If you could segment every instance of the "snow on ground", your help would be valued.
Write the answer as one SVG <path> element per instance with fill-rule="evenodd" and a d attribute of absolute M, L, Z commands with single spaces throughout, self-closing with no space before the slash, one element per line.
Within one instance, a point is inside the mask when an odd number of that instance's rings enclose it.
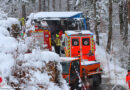
<path fill-rule="evenodd" d="M 17 76 L 16 77 L 12 75 L 12 71 L 16 71 L 16 73 L 20 72 L 16 70 L 19 68 L 14 68 L 16 61 L 17 60 L 20 60 L 24 62 L 21 67 L 20 69 L 22 72 L 22 69 L 27 70 L 29 68 L 34 68 L 34 70 L 29 69 L 26 73 L 27 76 L 31 75 L 30 80 L 28 80 L 25 76 L 24 80 L 25 79 L 26 84 L 21 85 L 20 87 L 25 87 L 25 89 L 23 90 L 28 90 L 28 89 L 32 90 L 36 90 L 40 88 L 38 88 L 38 83 L 39 85 L 41 84 L 47 88 L 47 90 L 60 90 L 64 89 L 65 90 L 69 90 L 68 86 L 66 82 L 62 77 L 61 71 L 62 69 L 60 64 L 59 63 L 59 57 L 56 53 L 47 51 L 33 50 L 32 53 L 28 54 L 24 54 L 27 49 L 27 45 L 21 42 L 18 43 L 14 38 L 9 36 L 6 29 L 3 29 L 3 33 L 1 27 L 0 36 L 0 65 L 0 74 L 3 79 L 3 84 L 2 88 L 11 88 L 10 84 L 7 84 L 7 82 L 9 83 L 13 82 L 14 83 L 19 83 L 20 85 L 20 81 L 24 78 L 20 78 L 20 80 L 19 80 Z M 55 61 L 59 64 L 57 66 L 60 72 L 59 74 L 59 78 L 58 80 L 61 84 L 60 86 L 55 83 L 50 81 L 50 77 L 52 77 L 48 75 L 49 71 L 48 73 L 47 71 L 43 73 L 38 69 L 42 69 L 43 66 L 46 66 L 44 65 L 50 62 L 51 61 Z M 14 57 L 18 55 L 18 57 Z M 9 78 L 9 80 L 6 79 Z M 29 75 L 28 73 L 29 71 Z M 18 62 L 20 61 L 17 61 Z"/>
<path fill-rule="evenodd" d="M 9 17 L 8 18 L 0 20 L 0 26 L 6 28 L 7 30 L 8 27 L 11 28 L 11 25 L 14 24 L 20 25 L 20 21 L 19 23 L 18 19 Z"/>
<path fill-rule="evenodd" d="M 10 28 L 12 24 L 15 24 L 20 25 L 20 21 L 19 23 L 18 19 L 9 17 L 8 16 L 7 21 Z"/>
<path fill-rule="evenodd" d="M 16 67 L 13 71 L 12 76 L 9 76 L 9 81 L 10 85 L 16 85 L 21 87 L 25 89 L 24 90 L 56 90 L 60 90 L 64 89 L 65 90 L 69 90 L 69 88 L 66 82 L 62 77 L 62 73 L 61 75 L 62 68 L 60 64 L 59 55 L 53 52 L 47 51 L 42 51 L 38 49 L 34 50 L 33 49 L 32 53 L 28 53 L 23 55 L 21 55 L 16 59 L 18 59 Z M 58 75 L 57 76 L 57 71 L 55 71 L 55 64 L 56 66 L 58 71 Z M 57 79 L 59 83 L 57 83 L 56 84 L 55 79 Z M 48 65 L 52 65 L 50 66 L 48 68 Z M 56 65 L 55 63 L 53 62 L 56 62 Z M 49 68 L 51 69 L 48 69 Z"/>
<path fill-rule="evenodd" d="M 0 86 L 2 87 L 7 86 L 5 87 L 9 87 L 7 84 L 6 78 L 11 75 L 11 70 L 14 65 L 14 60 L 15 62 L 13 55 L 13 54 L 16 50 L 17 48 L 17 44 L 18 44 L 16 40 L 12 37 L 10 37 L 9 33 L 5 27 L 0 27 L 0 76 L 2 77 L 3 81 Z"/>
<path fill-rule="evenodd" d="M 26 62 L 25 65 L 24 63 L 22 67 L 27 67 L 25 66 L 30 67 L 39 68 L 43 69 L 42 68 L 47 66 L 45 65 L 51 61 L 56 61 L 58 63 L 57 66 L 59 71 L 60 71 L 59 75 L 59 79 L 58 79 L 61 84 L 61 86 L 59 86 L 56 84 L 50 81 L 51 76 L 47 74 L 52 72 L 48 72 L 44 71 L 42 74 L 40 71 L 36 71 L 34 72 L 33 70 L 29 72 L 33 74 L 31 77 L 31 81 L 28 82 L 28 84 L 33 85 L 35 85 L 31 87 L 26 86 L 27 88 L 27 90 L 28 90 L 29 87 L 31 90 L 35 90 L 37 89 L 31 89 L 33 88 L 38 88 L 36 87 L 35 86 L 38 82 L 39 83 L 43 84 L 47 89 L 48 90 L 60 90 L 64 89 L 65 90 L 69 90 L 66 82 L 62 77 L 61 74 L 62 69 L 59 61 L 60 61 L 59 55 L 53 52 L 47 51 L 33 50 L 32 53 L 28 54 L 25 54 L 24 56 L 24 60 L 22 60 Z"/>
<path fill-rule="evenodd" d="M 0 20 L 7 17 L 7 13 L 6 13 L 3 11 L 2 10 L 0 7 Z"/>
<path fill-rule="evenodd" d="M 105 43 L 106 45 L 106 42 L 102 42 L 104 40 L 100 40 L 101 42 L 101 45 L 100 46 L 96 45 L 96 59 L 101 62 L 101 64 L 103 71 L 104 75 L 102 76 L 105 77 L 110 78 L 110 83 L 116 85 L 121 85 L 127 88 L 128 88 L 128 85 L 126 84 L 126 80 L 125 80 L 127 72 L 127 70 L 121 67 L 120 68 L 119 60 L 116 60 L 118 59 L 112 57 L 112 55 L 108 55 L 106 51 L 104 50 L 106 50 L 104 46 Z M 106 40 L 105 38 L 106 36 L 106 34 L 101 34 L 101 36 L 102 38 Z"/>

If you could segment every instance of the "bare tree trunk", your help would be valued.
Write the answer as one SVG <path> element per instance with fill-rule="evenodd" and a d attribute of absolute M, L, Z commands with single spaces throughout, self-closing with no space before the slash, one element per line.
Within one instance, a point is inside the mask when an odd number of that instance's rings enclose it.
<path fill-rule="evenodd" d="M 128 0 L 126 0 L 125 4 L 124 5 L 124 37 L 123 40 L 124 38 L 123 42 L 124 40 L 124 45 L 127 46 L 128 44 Z"/>
<path fill-rule="evenodd" d="M 128 2 L 128 19 L 130 25 L 130 0 Z"/>
<path fill-rule="evenodd" d="M 130 25 L 130 0 L 128 0 L 128 19 Z M 129 65 L 130 59 L 130 46 L 129 49 L 129 53 L 128 66 L 128 70 L 130 70 L 130 63 Z"/>
<path fill-rule="evenodd" d="M 70 7 L 69 0 L 67 0 L 67 11 L 70 11 Z"/>
<path fill-rule="evenodd" d="M 53 10 L 56 11 L 55 4 L 55 0 L 53 0 Z"/>
<path fill-rule="evenodd" d="M 59 0 L 59 9 L 61 12 L 61 0 Z"/>
<path fill-rule="evenodd" d="M 130 60 L 130 47 L 129 49 L 129 62 Z"/>
<path fill-rule="evenodd" d="M 120 35 L 123 36 L 123 25 L 124 27 L 123 18 L 123 3 L 122 1 L 120 5 L 119 3 L 119 15 L 120 27 Z"/>
<path fill-rule="evenodd" d="M 97 28 L 97 24 L 96 11 L 96 0 L 94 0 L 93 4 L 94 6 L 94 17 L 95 27 L 94 28 L 96 36 L 96 42 L 99 46 L 99 34 Z"/>
<path fill-rule="evenodd" d="M 46 0 L 43 0 L 43 11 L 46 11 Z"/>
<path fill-rule="evenodd" d="M 25 4 L 22 4 L 22 17 L 26 18 L 26 8 Z"/>
<path fill-rule="evenodd" d="M 50 0 L 48 0 L 48 12 L 50 9 Z"/>
<path fill-rule="evenodd" d="M 81 6 L 82 2 L 83 1 L 79 0 L 79 10 L 81 10 Z"/>
<path fill-rule="evenodd" d="M 106 51 L 109 53 L 111 49 L 111 45 L 112 35 L 112 0 L 109 0 L 109 25 L 108 30 L 109 28 L 108 39 Z"/>
<path fill-rule="evenodd" d="M 41 0 L 39 0 L 39 13 L 41 10 Z"/>

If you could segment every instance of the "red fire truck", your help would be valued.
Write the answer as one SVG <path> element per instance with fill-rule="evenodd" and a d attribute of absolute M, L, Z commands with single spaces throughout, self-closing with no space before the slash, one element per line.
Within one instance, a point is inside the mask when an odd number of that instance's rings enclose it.
<path fill-rule="evenodd" d="M 52 50 L 51 43 L 51 33 L 48 29 L 47 24 L 45 21 L 41 21 L 33 20 L 33 23 L 35 27 L 35 30 L 32 30 L 29 32 L 30 34 L 34 39 L 35 44 L 39 46 L 41 50 L 42 49 L 49 49 L 50 52 Z M 41 24 L 42 22 L 42 26 Z"/>
<path fill-rule="evenodd" d="M 89 87 L 88 86 L 87 84 L 89 83 L 92 87 L 93 85 L 97 86 L 100 85 L 101 81 L 101 76 L 102 70 L 100 66 L 100 62 L 96 61 L 95 54 L 95 45 L 94 40 L 93 33 L 89 32 L 91 31 L 87 31 L 83 30 L 85 31 L 65 31 L 65 35 L 64 40 L 65 38 L 65 44 L 64 48 L 65 50 L 65 54 L 67 57 L 63 59 L 62 57 L 61 60 L 61 64 L 63 69 L 62 74 L 63 76 L 69 84 L 71 88 L 71 90 L 84 87 L 85 88 Z M 80 87 L 78 87 L 79 81 L 80 80 L 82 84 L 82 87 Z M 67 59 L 71 57 L 73 58 L 71 59 Z M 80 55 L 80 59 L 79 57 Z"/>
<path fill-rule="evenodd" d="M 61 60 L 62 70 L 62 75 L 64 79 L 65 79 L 70 86 L 71 88 L 71 90 L 75 90 L 74 89 L 78 90 L 82 88 L 85 90 L 91 87 L 95 86 L 99 86 L 101 83 L 101 72 L 100 63 L 96 61 L 91 61 L 81 60 L 81 58 L 77 58 L 65 57 L 61 57 L 60 60 Z"/>
<path fill-rule="evenodd" d="M 65 34 L 65 48 L 64 46 L 65 51 L 65 55 L 68 57 L 76 57 L 80 55 L 82 59 L 85 59 L 89 61 L 94 61 L 95 59 L 95 45 L 93 35 L 94 34 L 89 31 L 82 30 L 84 31 L 66 31 Z"/>

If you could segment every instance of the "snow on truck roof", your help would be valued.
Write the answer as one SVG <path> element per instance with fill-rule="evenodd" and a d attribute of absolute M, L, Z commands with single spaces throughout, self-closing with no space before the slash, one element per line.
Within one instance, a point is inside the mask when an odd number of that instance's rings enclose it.
<path fill-rule="evenodd" d="M 100 62 L 96 61 L 92 61 L 82 60 L 81 65 L 91 65 L 96 64 L 100 64 Z"/>
<path fill-rule="evenodd" d="M 66 34 L 70 36 L 72 35 L 79 34 L 88 34 L 93 35 L 93 33 L 87 30 L 80 30 L 82 31 L 76 30 L 78 31 L 65 31 Z"/>
<path fill-rule="evenodd" d="M 96 64 L 100 64 L 101 63 L 97 61 L 93 61 L 83 60 L 81 61 L 81 65 L 86 65 L 84 66 Z M 71 58 L 73 57 L 60 57 L 60 62 L 67 62 L 77 60 L 79 58 L 73 58 L 75 57 Z"/>
<path fill-rule="evenodd" d="M 33 19 L 44 18 L 67 18 L 72 17 L 79 14 L 82 14 L 84 12 L 39 12 L 37 13 L 33 13 L 28 17 L 33 17 Z"/>

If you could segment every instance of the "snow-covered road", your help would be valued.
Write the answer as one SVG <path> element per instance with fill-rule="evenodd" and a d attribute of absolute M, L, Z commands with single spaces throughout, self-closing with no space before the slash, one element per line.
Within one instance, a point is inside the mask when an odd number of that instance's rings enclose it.
<path fill-rule="evenodd" d="M 106 84 L 109 80 L 109 78 L 103 78 L 102 80 L 102 84 L 98 87 L 94 87 L 89 89 L 92 90 L 127 90 L 127 89 L 120 85 L 117 85 L 115 88 L 115 85 L 110 84 Z"/>

